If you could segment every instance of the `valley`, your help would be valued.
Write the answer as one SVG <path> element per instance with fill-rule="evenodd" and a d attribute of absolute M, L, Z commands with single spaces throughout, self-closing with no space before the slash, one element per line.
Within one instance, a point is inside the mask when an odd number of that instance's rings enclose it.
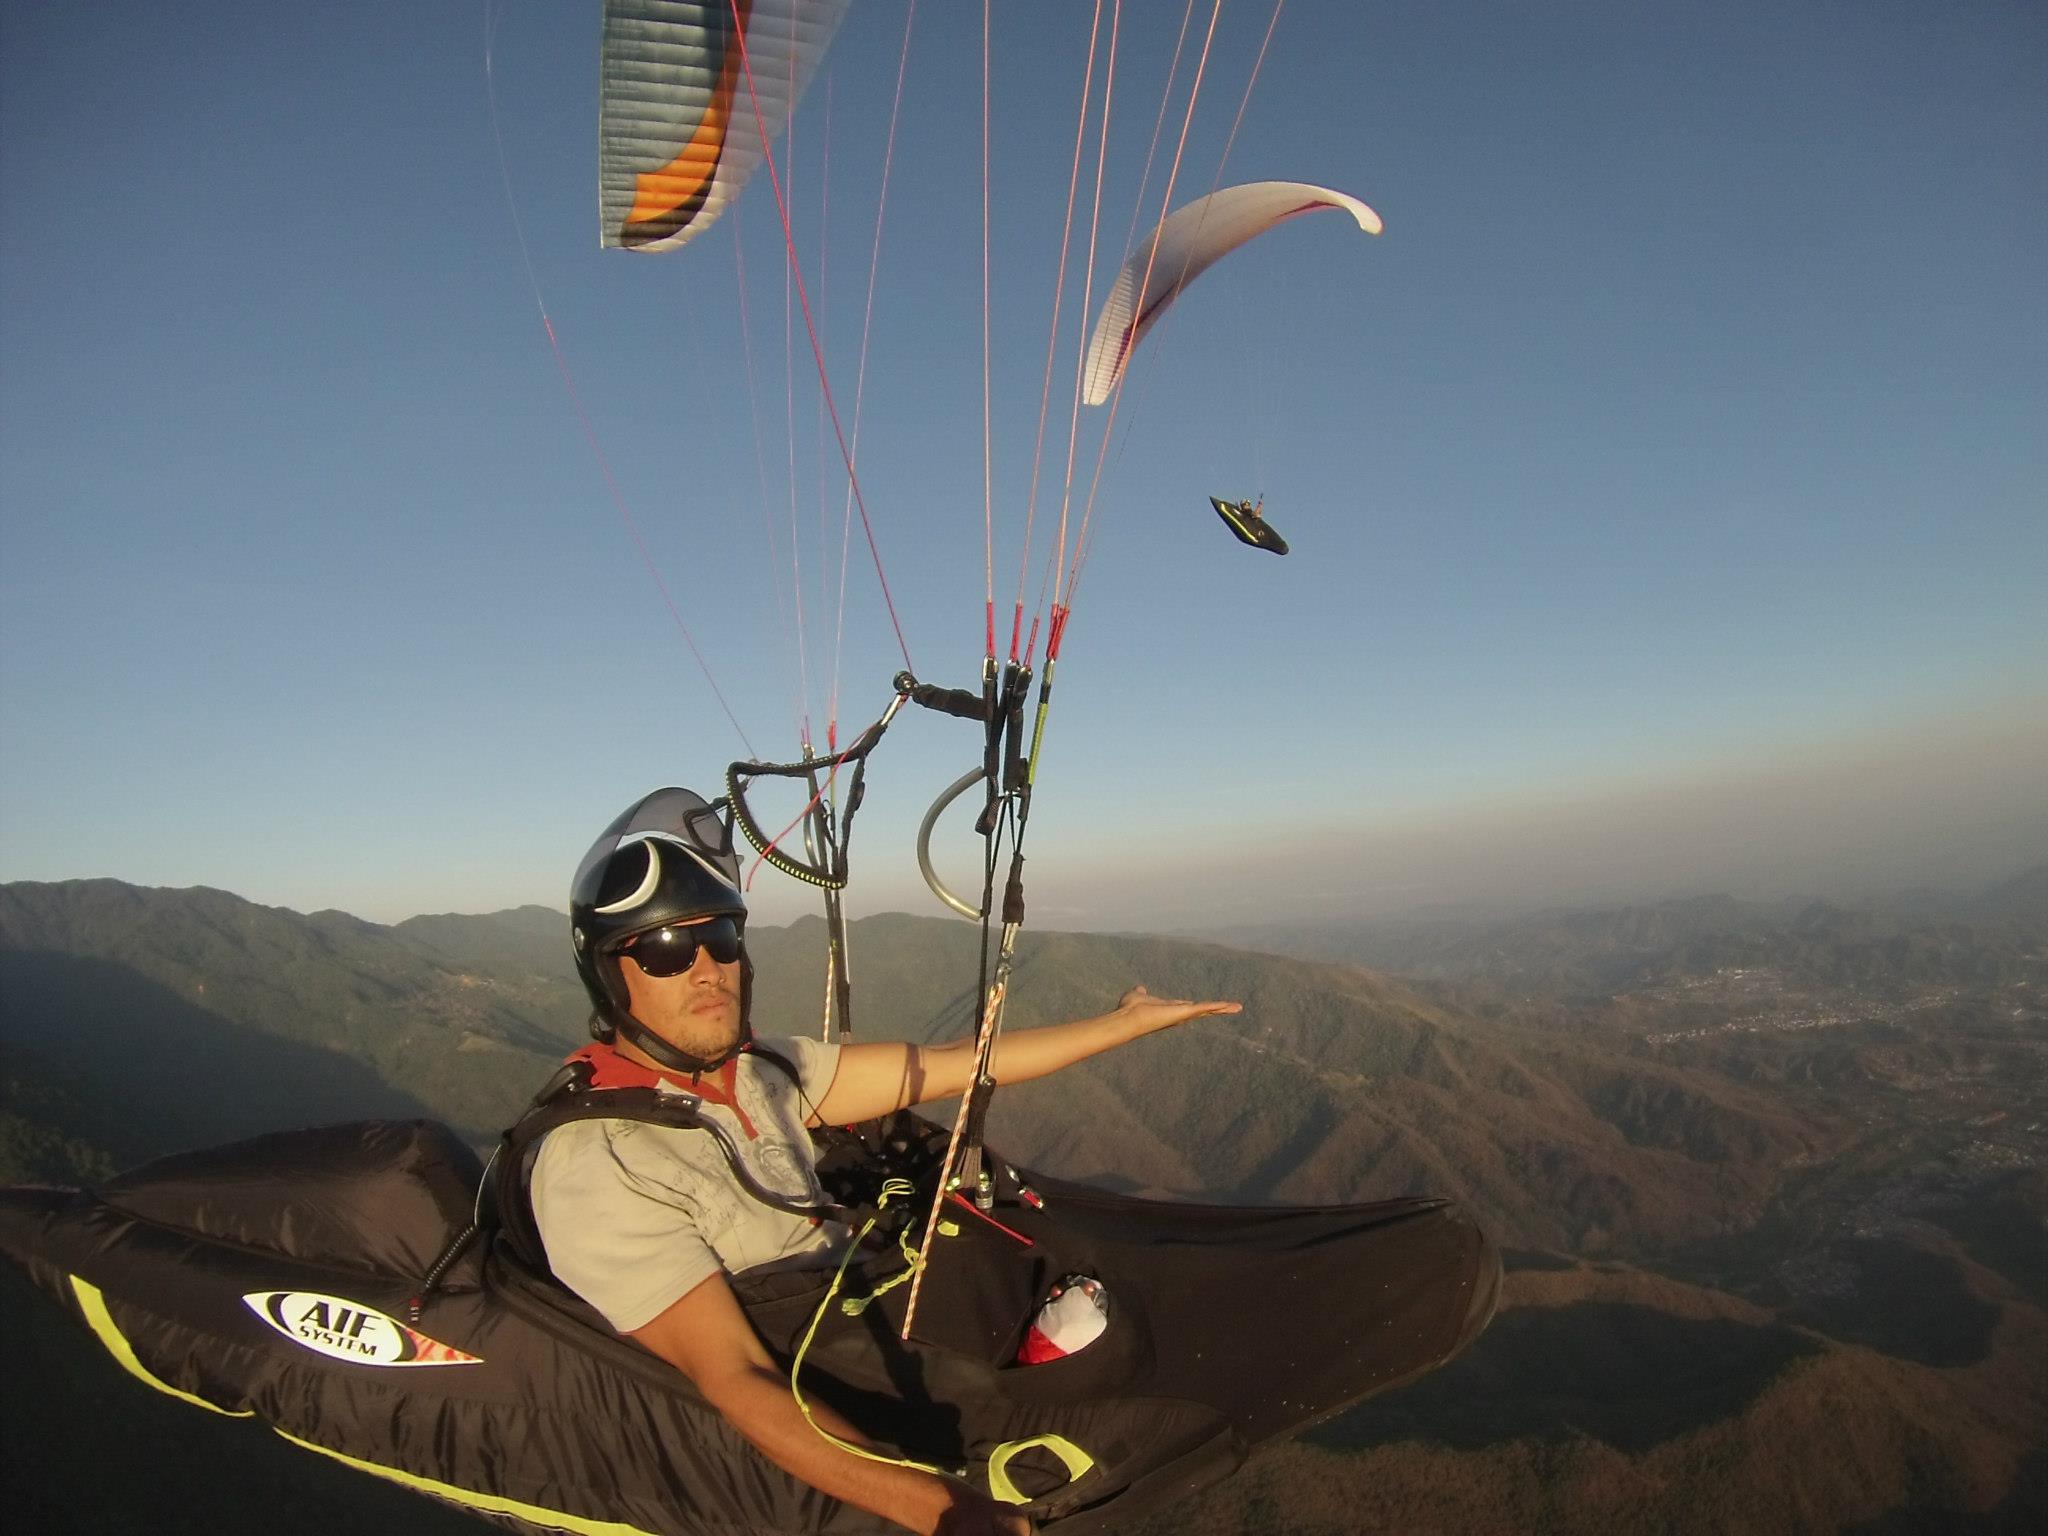
<path fill-rule="evenodd" d="M 2022 1531 L 2048 1508 L 2048 970 L 2040 928 L 1997 916 L 1988 928 L 1832 910 L 1772 923 L 1750 910 L 1689 904 L 1670 912 L 1547 915 L 1437 951 L 1467 960 L 1410 980 L 1348 963 L 1154 937 L 1029 933 L 1019 955 L 1011 1028 L 1097 1012 L 1126 986 L 1243 1000 L 1244 1015 L 1188 1027 L 997 1096 L 990 1142 L 1025 1167 L 1171 1199 L 1324 1204 L 1427 1191 L 1462 1200 L 1509 1253 L 1501 1313 L 1468 1354 L 1412 1386 L 1342 1413 L 1140 1532 L 1332 1536 L 1363 1530 L 1471 1532 Z M 434 1115 L 482 1144 L 583 1033 L 577 990 L 546 910 L 378 925 L 252 906 L 228 895 L 83 883 L 0 887 L 0 1170 L 10 1180 L 89 1182 L 143 1158 L 320 1118 Z M 44 1531 L 121 1529 L 122 1488 L 62 1495 L 90 1475 L 90 1421 L 180 1447 L 134 1493 L 219 1536 L 273 1528 L 240 1513 L 238 1475 L 327 1490 L 295 1530 L 338 1530 L 394 1494 L 132 1388 L 94 1346 L 11 1280 L 1 1309 L 21 1376 L 6 1405 L 10 1468 Z M 885 914 L 855 924 L 864 1028 L 877 1037 L 952 1039 L 972 1024 L 973 927 Z M 823 982 L 819 926 L 812 921 L 753 933 L 761 1030 L 802 1031 Z M 397 1495 L 409 1531 L 469 1527 Z M 1220 1303 L 1219 1327 L 1255 1326 Z"/>

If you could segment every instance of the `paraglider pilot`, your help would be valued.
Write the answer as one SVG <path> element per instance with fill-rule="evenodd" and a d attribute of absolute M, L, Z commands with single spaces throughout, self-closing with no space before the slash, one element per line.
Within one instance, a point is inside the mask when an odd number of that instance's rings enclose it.
<path fill-rule="evenodd" d="M 1262 517 L 1263 495 L 1255 505 L 1249 499 L 1233 503 L 1211 496 L 1211 505 L 1231 531 L 1243 544 L 1281 555 L 1288 554 L 1288 542 Z"/>
<path fill-rule="evenodd" d="M 957 1482 L 906 1466 L 861 1459 L 814 1430 L 728 1284 L 728 1275 L 762 1267 L 833 1268 L 850 1236 L 842 1225 L 781 1208 L 824 1201 L 807 1127 L 854 1123 L 962 1093 L 969 1086 L 975 1044 L 831 1043 L 799 1038 L 754 1041 L 749 1018 L 753 973 L 743 940 L 746 911 L 728 823 L 691 791 L 663 789 L 643 798 L 614 821 L 586 856 L 571 885 L 571 925 L 577 968 L 592 1001 L 595 1043 L 581 1051 L 597 1086 L 651 1086 L 695 1096 L 724 1137 L 602 1118 L 561 1125 L 546 1135 L 532 1169 L 532 1208 L 554 1275 L 596 1307 L 616 1329 L 676 1367 L 769 1461 L 826 1493 L 917 1531 L 955 1536 L 1028 1532 L 1024 1516 Z M 1104 1015 L 1003 1036 L 993 1061 L 999 1083 L 1035 1079 L 1131 1040 L 1205 1016 L 1239 1012 L 1239 1003 L 1156 998 L 1135 986 Z M 818 1404 L 811 1411 L 834 1436 L 862 1445 L 860 1430 Z"/>

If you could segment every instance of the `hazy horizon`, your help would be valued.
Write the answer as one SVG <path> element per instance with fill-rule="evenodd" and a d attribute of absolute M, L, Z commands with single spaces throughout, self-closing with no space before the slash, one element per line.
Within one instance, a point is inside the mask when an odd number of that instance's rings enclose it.
<path fill-rule="evenodd" d="M 1138 855 L 1146 871 L 1092 881 L 1083 898 L 1092 908 L 1153 913 L 1146 926 L 1208 926 L 1215 906 L 1251 907 L 1275 921 L 1350 921 L 1449 906 L 1529 908 L 1667 899 L 1717 892 L 1762 901 L 1805 895 L 1856 900 L 1924 887 L 1963 890 L 1995 883 L 2048 861 L 2048 701 L 2029 699 L 1938 716 L 1906 726 L 1801 742 L 1771 753 L 1731 751 L 1718 761 L 1580 785 L 1553 783 L 1456 802 L 1414 801 L 1364 825 L 1283 839 L 1259 865 L 1170 853 L 1158 844 Z"/>
<path fill-rule="evenodd" d="M 116 878 L 389 919 L 563 901 L 570 869 L 619 809 L 666 782 L 712 788 L 735 757 L 786 761 L 879 715 L 899 667 L 950 687 L 978 678 L 989 618 L 1040 591 L 1056 522 L 1089 548 L 1037 772 L 1026 881 L 1033 926 L 1159 930 L 1258 921 L 1344 921 L 1453 903 L 1566 904 L 1721 890 L 1746 896 L 1978 884 L 2048 856 L 2048 288 L 2045 284 L 2048 8 L 1788 7 L 1751 0 L 1533 8 L 1318 6 L 1222 10 L 1197 101 L 1170 8 L 1124 6 L 1097 247 L 1060 242 L 1084 82 L 1102 98 L 1084 5 L 993 10 L 984 265 L 981 16 L 960 6 L 854 6 L 777 152 L 827 375 L 852 436 L 877 557 L 857 530 L 766 178 L 686 249 L 653 258 L 596 248 L 597 6 L 417 7 L 369 26 L 355 8 L 203 0 L 183 7 L 9 6 L 0 83 L 0 879 Z M 1379 237 L 1335 216 L 1297 219 L 1216 265 L 1135 352 L 1115 419 L 1073 404 L 1080 342 L 1129 241 L 1211 184 L 1276 177 L 1339 188 L 1380 212 Z M 928 801 L 980 757 L 978 727 L 907 710 L 871 763 L 848 910 L 942 911 L 917 883 L 911 841 Z M 1212 515 L 1211 495 L 1261 495 L 1290 556 L 1245 550 Z M 966 805 L 942 827 L 941 868 L 979 889 Z M 753 894 L 763 922 L 811 910 L 810 892 L 765 873 Z M 84 214 L 82 167 L 120 167 L 120 218 Z M 1182 179 L 1165 194 L 1166 145 L 1187 121 Z"/>
<path fill-rule="evenodd" d="M 1083 850 L 1048 837 L 1026 863 L 1030 926 L 1162 933 L 1267 924 L 1340 925 L 1454 909 L 1507 912 L 1670 900 L 1714 893 L 1763 902 L 1803 896 L 1857 903 L 1926 890 L 1967 895 L 2048 862 L 2048 712 L 1981 707 L 1909 727 L 1808 743 L 1774 757 L 1620 778 L 1597 790 L 1538 785 L 1528 794 L 1399 807 L 1380 821 L 1313 837 L 1219 820 L 1212 830 L 1242 834 L 1259 846 L 1255 856 L 1231 859 L 1138 842 L 1117 869 L 1089 869 Z M 113 878 L 140 885 L 209 885 L 259 903 L 304 912 L 335 909 L 381 924 L 450 913 L 481 915 L 532 904 L 565 911 L 566 858 L 559 881 L 534 882 L 502 899 L 424 905 L 347 890 L 322 891 L 310 873 L 286 860 L 188 880 L 145 879 L 116 868 L 9 874 L 11 879 Z M 907 838 L 886 839 L 863 821 L 856 838 L 848 915 L 946 915 L 911 871 Z M 809 891 L 766 871 L 752 897 L 757 922 L 780 925 L 817 911 Z M 965 886 L 975 846 L 964 830 L 952 847 Z"/>

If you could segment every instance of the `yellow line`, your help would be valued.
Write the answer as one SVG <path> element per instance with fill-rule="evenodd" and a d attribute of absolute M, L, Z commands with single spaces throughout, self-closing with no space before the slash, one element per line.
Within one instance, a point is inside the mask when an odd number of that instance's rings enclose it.
<path fill-rule="evenodd" d="M 581 1536 L 652 1536 L 639 1528 L 620 1522 L 592 1519 L 469 1490 L 357 1458 L 302 1439 L 272 1425 L 285 1440 L 356 1469 L 415 1490 L 488 1513 L 514 1516 L 540 1526 Z M 252 1410 L 231 1411 L 165 1382 L 145 1368 L 113 1319 L 100 1290 L 73 1274 L 67 1277 L 89 1327 L 119 1363 L 139 1380 L 181 1401 L 230 1417 L 254 1417 Z"/>
<path fill-rule="evenodd" d="M 485 1494 L 356 1458 L 292 1435 L 285 1430 L 272 1426 L 287 1441 L 366 1473 L 482 1512 L 515 1517 L 545 1528 L 573 1533 L 577 1536 L 652 1536 L 639 1528 L 625 1523 L 588 1518 L 524 1503 L 506 1497 Z"/>
<path fill-rule="evenodd" d="M 76 1275 L 67 1277 L 87 1323 L 99 1340 L 128 1372 L 147 1384 L 182 1401 L 231 1417 L 252 1417 L 252 1411 L 227 1410 L 203 1398 L 174 1387 L 156 1376 L 143 1366 L 127 1340 L 113 1320 L 100 1291 Z"/>

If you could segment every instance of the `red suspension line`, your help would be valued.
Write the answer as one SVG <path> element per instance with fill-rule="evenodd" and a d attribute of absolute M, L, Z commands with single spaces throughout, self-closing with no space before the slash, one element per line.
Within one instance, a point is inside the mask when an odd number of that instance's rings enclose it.
<path fill-rule="evenodd" d="M 496 21 L 487 10 L 485 58 L 488 103 L 506 203 L 543 330 L 567 396 L 607 490 L 656 589 L 717 702 L 751 756 L 756 752 L 710 669 L 655 562 L 639 526 L 621 490 L 592 421 L 582 401 L 564 351 L 554 327 L 534 269 L 505 154 L 495 91 L 493 44 Z"/>
<path fill-rule="evenodd" d="M 1071 242 L 1075 199 L 1093 87 L 1102 0 L 1095 0 L 1089 47 L 1064 216 L 1062 236 L 1031 469 L 1023 543 L 1018 565 L 1018 582 L 1009 657 L 1012 662 L 1019 660 L 1019 640 L 1035 524 L 1035 513 L 1058 336 L 1063 305 L 1064 284 Z M 1035 616 L 1029 651 L 1035 651 L 1037 624 Z M 1087 316 L 1081 316 L 1084 336 Z"/>
<path fill-rule="evenodd" d="M 1226 141 L 1211 188 L 1212 195 L 1219 184 L 1247 109 L 1286 0 L 1275 0 L 1274 8 Z"/>
<path fill-rule="evenodd" d="M 794 589 L 795 642 L 797 651 L 797 694 L 794 715 L 800 739 L 808 737 L 808 712 L 810 703 L 808 630 L 797 504 L 798 486 L 795 448 L 794 397 L 794 318 L 792 294 L 796 255 L 793 237 L 786 239 L 784 258 L 783 307 L 784 347 L 786 496 L 791 577 Z M 797 146 L 794 135 L 795 57 L 792 14 L 785 88 L 785 121 L 781 126 L 786 145 L 784 167 L 789 183 L 789 196 L 794 199 L 797 167 Z"/>
<path fill-rule="evenodd" d="M 863 407 L 865 374 L 879 265 L 879 255 L 899 116 L 905 88 L 908 54 L 916 10 L 916 0 L 908 7 L 878 197 L 857 369 L 851 445 L 853 458 L 857 459 Z M 832 692 L 832 718 L 836 721 L 844 627 L 853 499 L 850 480 L 842 514 L 841 553 Z"/>
<path fill-rule="evenodd" d="M 762 864 L 767 862 L 768 850 L 779 849 L 790 833 L 798 828 L 820 803 L 831 796 L 836 786 L 836 777 L 848 755 L 838 751 L 836 727 L 835 723 L 828 725 L 828 758 L 818 765 L 827 769 L 826 781 L 805 803 L 796 815 L 768 841 L 768 849 L 758 852 L 743 883 L 746 890 L 750 890 Z"/>
<path fill-rule="evenodd" d="M 652 556 L 641 529 L 619 487 L 590 418 L 582 402 L 550 318 L 543 312 L 542 323 L 567 393 L 609 493 L 662 600 L 719 703 L 750 755 L 756 752 L 710 670 Z"/>
<path fill-rule="evenodd" d="M 1077 450 L 1080 406 L 1087 344 L 1087 319 L 1092 309 L 1092 280 L 1098 246 L 1102 195 L 1120 29 L 1120 0 L 1112 5 L 1112 26 L 1104 83 L 1104 103 L 1098 138 L 1098 161 L 1095 174 L 1082 307 L 1083 322 L 1077 348 L 1059 526 L 1047 572 L 1047 581 L 1057 607 L 1066 558 L 1074 463 Z M 1042 588 L 1038 604 L 1043 605 L 1046 590 Z M 1048 659 L 1055 655 L 1048 639 Z"/>
<path fill-rule="evenodd" d="M 769 550 L 769 564 L 782 632 L 788 634 L 792 623 L 775 518 L 769 513 L 769 494 L 763 447 L 765 436 L 761 427 L 758 384 L 745 273 L 741 210 L 736 204 L 730 209 L 738 309 L 745 363 L 761 524 Z"/>
<path fill-rule="evenodd" d="M 1139 215 L 1145 206 L 1145 197 L 1151 188 L 1151 173 L 1159 152 L 1159 137 L 1165 133 L 1165 109 L 1174 103 L 1174 82 L 1180 81 L 1180 63 L 1188 50 L 1188 27 L 1194 18 L 1194 0 L 1189 0 L 1180 13 L 1180 31 L 1174 38 L 1174 56 L 1165 73 L 1165 86 L 1159 90 L 1159 111 L 1153 115 L 1153 133 L 1145 148 L 1145 170 L 1139 174 L 1139 193 L 1130 202 L 1130 223 L 1124 227 L 1124 242 L 1117 270 L 1129 259 L 1139 232 Z M 1075 370 L 1075 419 L 1067 437 L 1067 495 L 1073 493 L 1073 445 L 1079 430 L 1079 400 L 1081 396 L 1081 373 L 1078 366 Z M 1065 623 L 1056 623 L 1046 645 L 1049 657 L 1059 654 L 1059 635 L 1065 634 Z M 1081 345 L 1084 357 L 1088 335 L 1083 332 Z M 1075 561 L 1084 553 L 1076 540 Z M 1071 607 L 1071 588 L 1067 588 L 1067 601 Z M 1056 608 L 1062 617 L 1066 608 Z M 1047 573 L 1051 574 L 1051 563 L 1047 563 Z M 1042 591 L 1037 602 L 1044 602 Z"/>
<path fill-rule="evenodd" d="M 874 564 L 889 615 L 906 667 L 915 670 L 890 593 L 871 522 L 855 471 L 851 450 L 834 403 L 822 353 L 796 253 L 788 208 L 759 103 L 737 0 L 728 0 L 750 103 L 785 236 L 790 265 L 822 391 Z"/>
<path fill-rule="evenodd" d="M 1138 193 L 1132 204 L 1131 216 L 1119 261 L 1119 267 L 1130 258 L 1135 242 L 1136 225 L 1149 190 L 1150 178 L 1163 131 L 1163 127 L 1182 60 L 1195 0 L 1187 0 L 1166 83 L 1161 94 L 1160 103 L 1142 172 Z"/>

